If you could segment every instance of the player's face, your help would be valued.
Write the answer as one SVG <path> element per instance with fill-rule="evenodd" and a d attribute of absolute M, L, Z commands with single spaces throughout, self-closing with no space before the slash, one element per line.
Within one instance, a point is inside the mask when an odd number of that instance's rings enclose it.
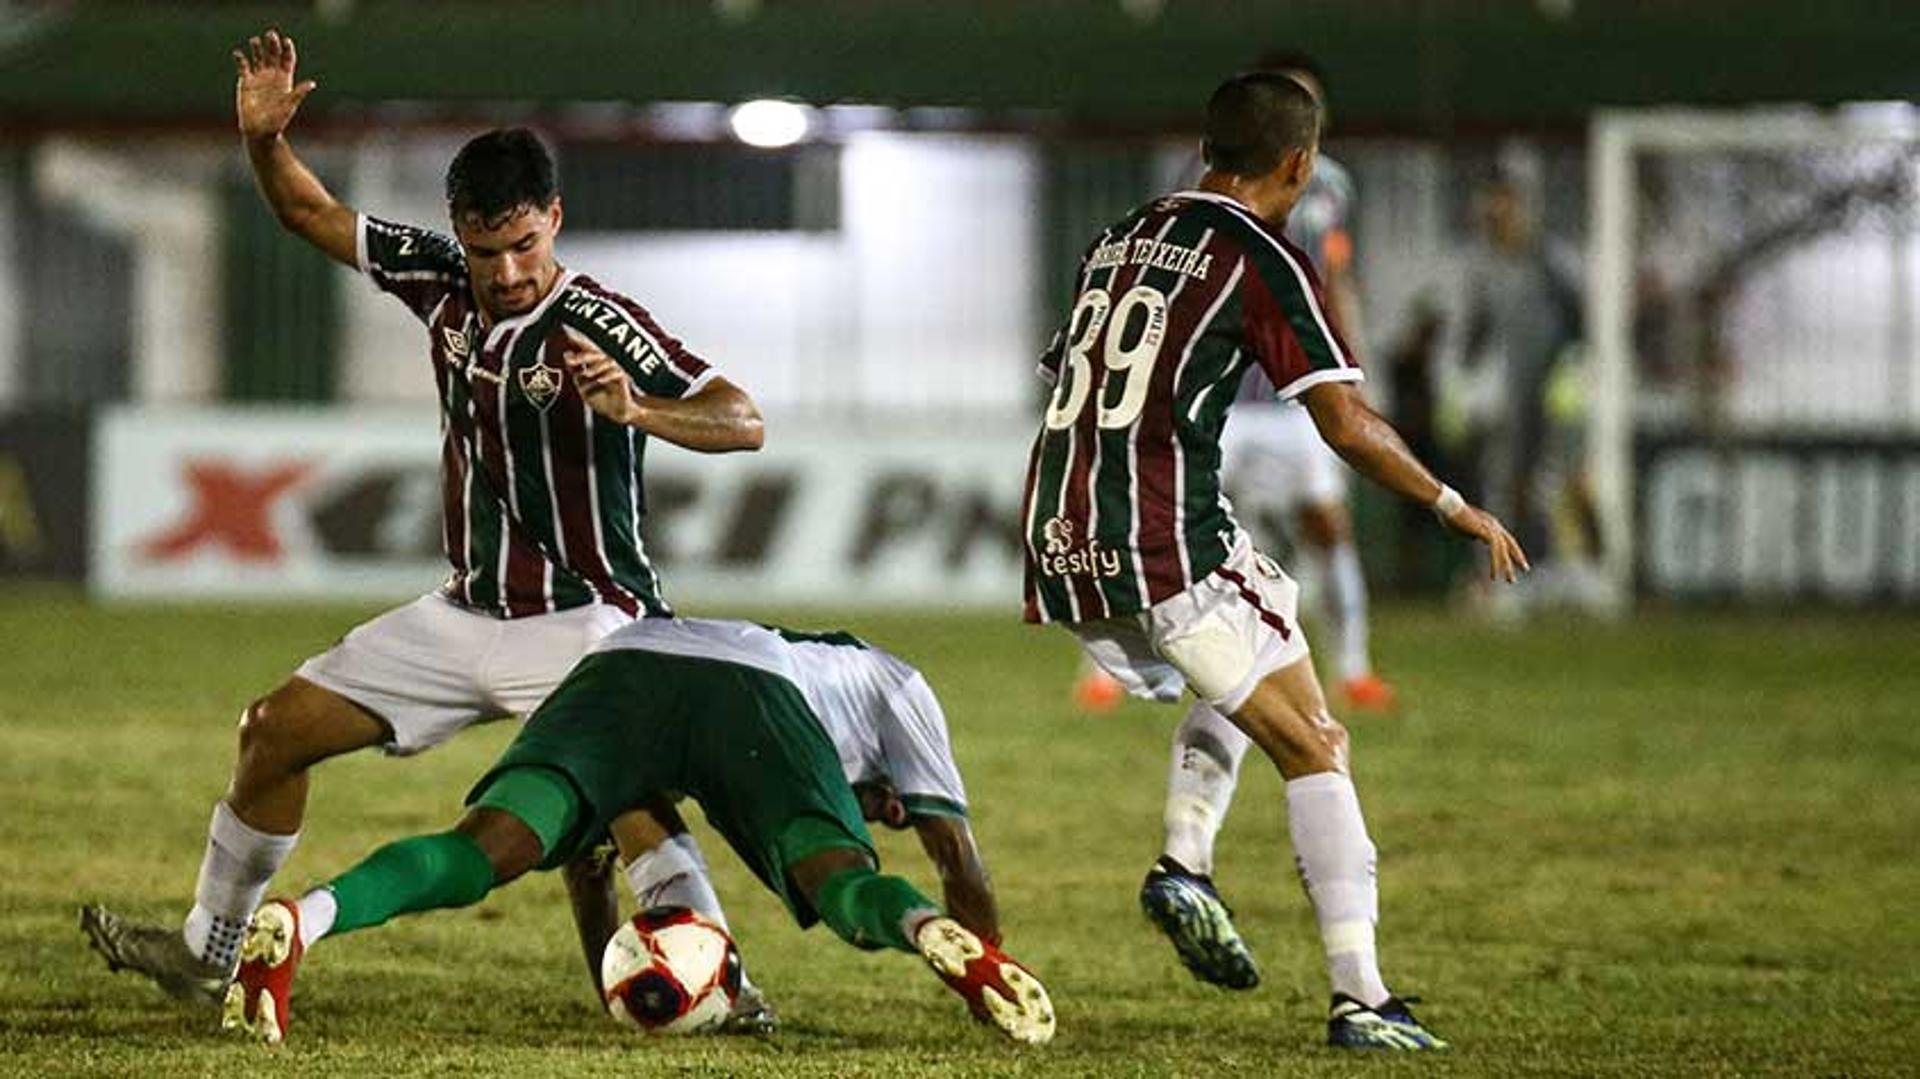
<path fill-rule="evenodd" d="M 473 293 L 487 314 L 494 319 L 511 318 L 531 311 L 549 293 L 558 277 L 558 266 L 554 253 L 554 239 L 560 227 L 562 215 L 558 198 L 544 208 L 525 206 L 502 220 L 490 224 L 471 214 L 454 222 L 455 233 L 465 252 Z"/>

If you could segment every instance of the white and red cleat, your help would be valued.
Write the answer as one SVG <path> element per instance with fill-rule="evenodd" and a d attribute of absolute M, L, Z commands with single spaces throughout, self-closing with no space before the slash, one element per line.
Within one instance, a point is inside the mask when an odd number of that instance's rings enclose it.
<path fill-rule="evenodd" d="M 974 1017 L 997 1027 L 1011 1039 L 1027 1044 L 1044 1044 L 1054 1037 L 1056 1022 L 1048 993 L 1038 979 L 1022 965 L 948 916 L 928 918 L 914 933 L 914 944 L 921 955 L 948 986 L 965 998 Z"/>
<path fill-rule="evenodd" d="M 290 1017 L 289 1000 L 293 977 L 305 950 L 299 935 L 299 908 L 289 900 L 274 900 L 261 907 L 250 920 L 241 950 L 241 962 L 226 995 L 222 1029 L 242 1031 L 267 1045 L 282 1043 Z"/>

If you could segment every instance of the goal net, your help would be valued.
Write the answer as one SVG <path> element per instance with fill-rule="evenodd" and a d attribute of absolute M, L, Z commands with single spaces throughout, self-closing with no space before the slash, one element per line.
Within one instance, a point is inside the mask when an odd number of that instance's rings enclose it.
<path fill-rule="evenodd" d="M 1653 597 L 1920 603 L 1920 113 L 1903 104 L 1814 112 L 1608 112 L 1595 118 L 1590 145 L 1591 254 L 1587 303 L 1590 344 L 1589 462 L 1604 531 L 1603 562 L 1615 588 Z"/>

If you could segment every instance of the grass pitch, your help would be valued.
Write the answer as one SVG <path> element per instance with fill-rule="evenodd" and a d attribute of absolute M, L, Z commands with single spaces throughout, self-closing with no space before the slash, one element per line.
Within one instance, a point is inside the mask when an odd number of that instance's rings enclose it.
<path fill-rule="evenodd" d="M 1219 879 L 1264 967 L 1259 989 L 1232 995 L 1194 983 L 1138 913 L 1133 894 L 1155 851 L 1171 709 L 1131 704 L 1106 717 L 1079 717 L 1066 704 L 1075 651 L 1065 634 L 974 615 L 828 615 L 921 665 L 945 700 L 1014 952 L 1044 976 L 1059 1008 L 1060 1036 L 1044 1050 L 1017 1050 L 966 1020 L 960 1003 L 906 955 L 855 953 L 822 929 L 800 934 L 711 834 L 702 832 L 749 964 L 783 1013 L 784 1029 L 770 1040 L 642 1040 L 606 1021 L 589 992 L 557 879 L 536 875 L 468 911 L 431 914 L 318 945 L 302 972 L 289 1044 L 276 1052 L 220 1039 L 208 1014 L 185 1011 L 128 975 L 110 976 L 75 928 L 78 904 L 99 897 L 133 913 L 176 919 L 188 903 L 209 809 L 224 787 L 239 709 L 372 608 L 92 607 L 64 591 L 0 590 L 0 694 L 6 722 L 0 775 L 0 1073 L 261 1076 L 288 1074 L 1041 1075 L 1912 1075 L 1920 973 L 1920 621 L 1887 615 L 1650 614 L 1618 625 L 1554 624 L 1500 632 L 1432 610 L 1387 607 L 1376 616 L 1376 653 L 1408 703 L 1396 719 L 1350 719 L 1363 798 L 1381 854 L 1384 958 L 1391 984 L 1427 997 L 1422 1013 L 1457 1048 L 1430 1059 L 1357 1059 L 1322 1048 L 1325 989 L 1312 923 L 1292 869 L 1277 778 L 1252 759 L 1220 847 Z M 306 837 L 277 889 L 291 892 L 335 873 L 387 838 L 449 825 L 467 787 L 513 733 L 500 723 L 412 761 L 361 754 L 318 770 Z M 887 862 L 938 894 L 910 837 L 882 836 Z"/>

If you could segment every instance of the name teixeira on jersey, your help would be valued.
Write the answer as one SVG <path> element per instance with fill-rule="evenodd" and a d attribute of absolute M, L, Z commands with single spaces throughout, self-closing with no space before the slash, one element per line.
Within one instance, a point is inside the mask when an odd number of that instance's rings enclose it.
<path fill-rule="evenodd" d="M 1084 274 L 1128 264 L 1141 265 L 1153 269 L 1167 270 L 1189 277 L 1206 280 L 1214 256 L 1199 249 L 1165 242 L 1150 238 L 1123 238 L 1097 247 L 1089 258 Z"/>

